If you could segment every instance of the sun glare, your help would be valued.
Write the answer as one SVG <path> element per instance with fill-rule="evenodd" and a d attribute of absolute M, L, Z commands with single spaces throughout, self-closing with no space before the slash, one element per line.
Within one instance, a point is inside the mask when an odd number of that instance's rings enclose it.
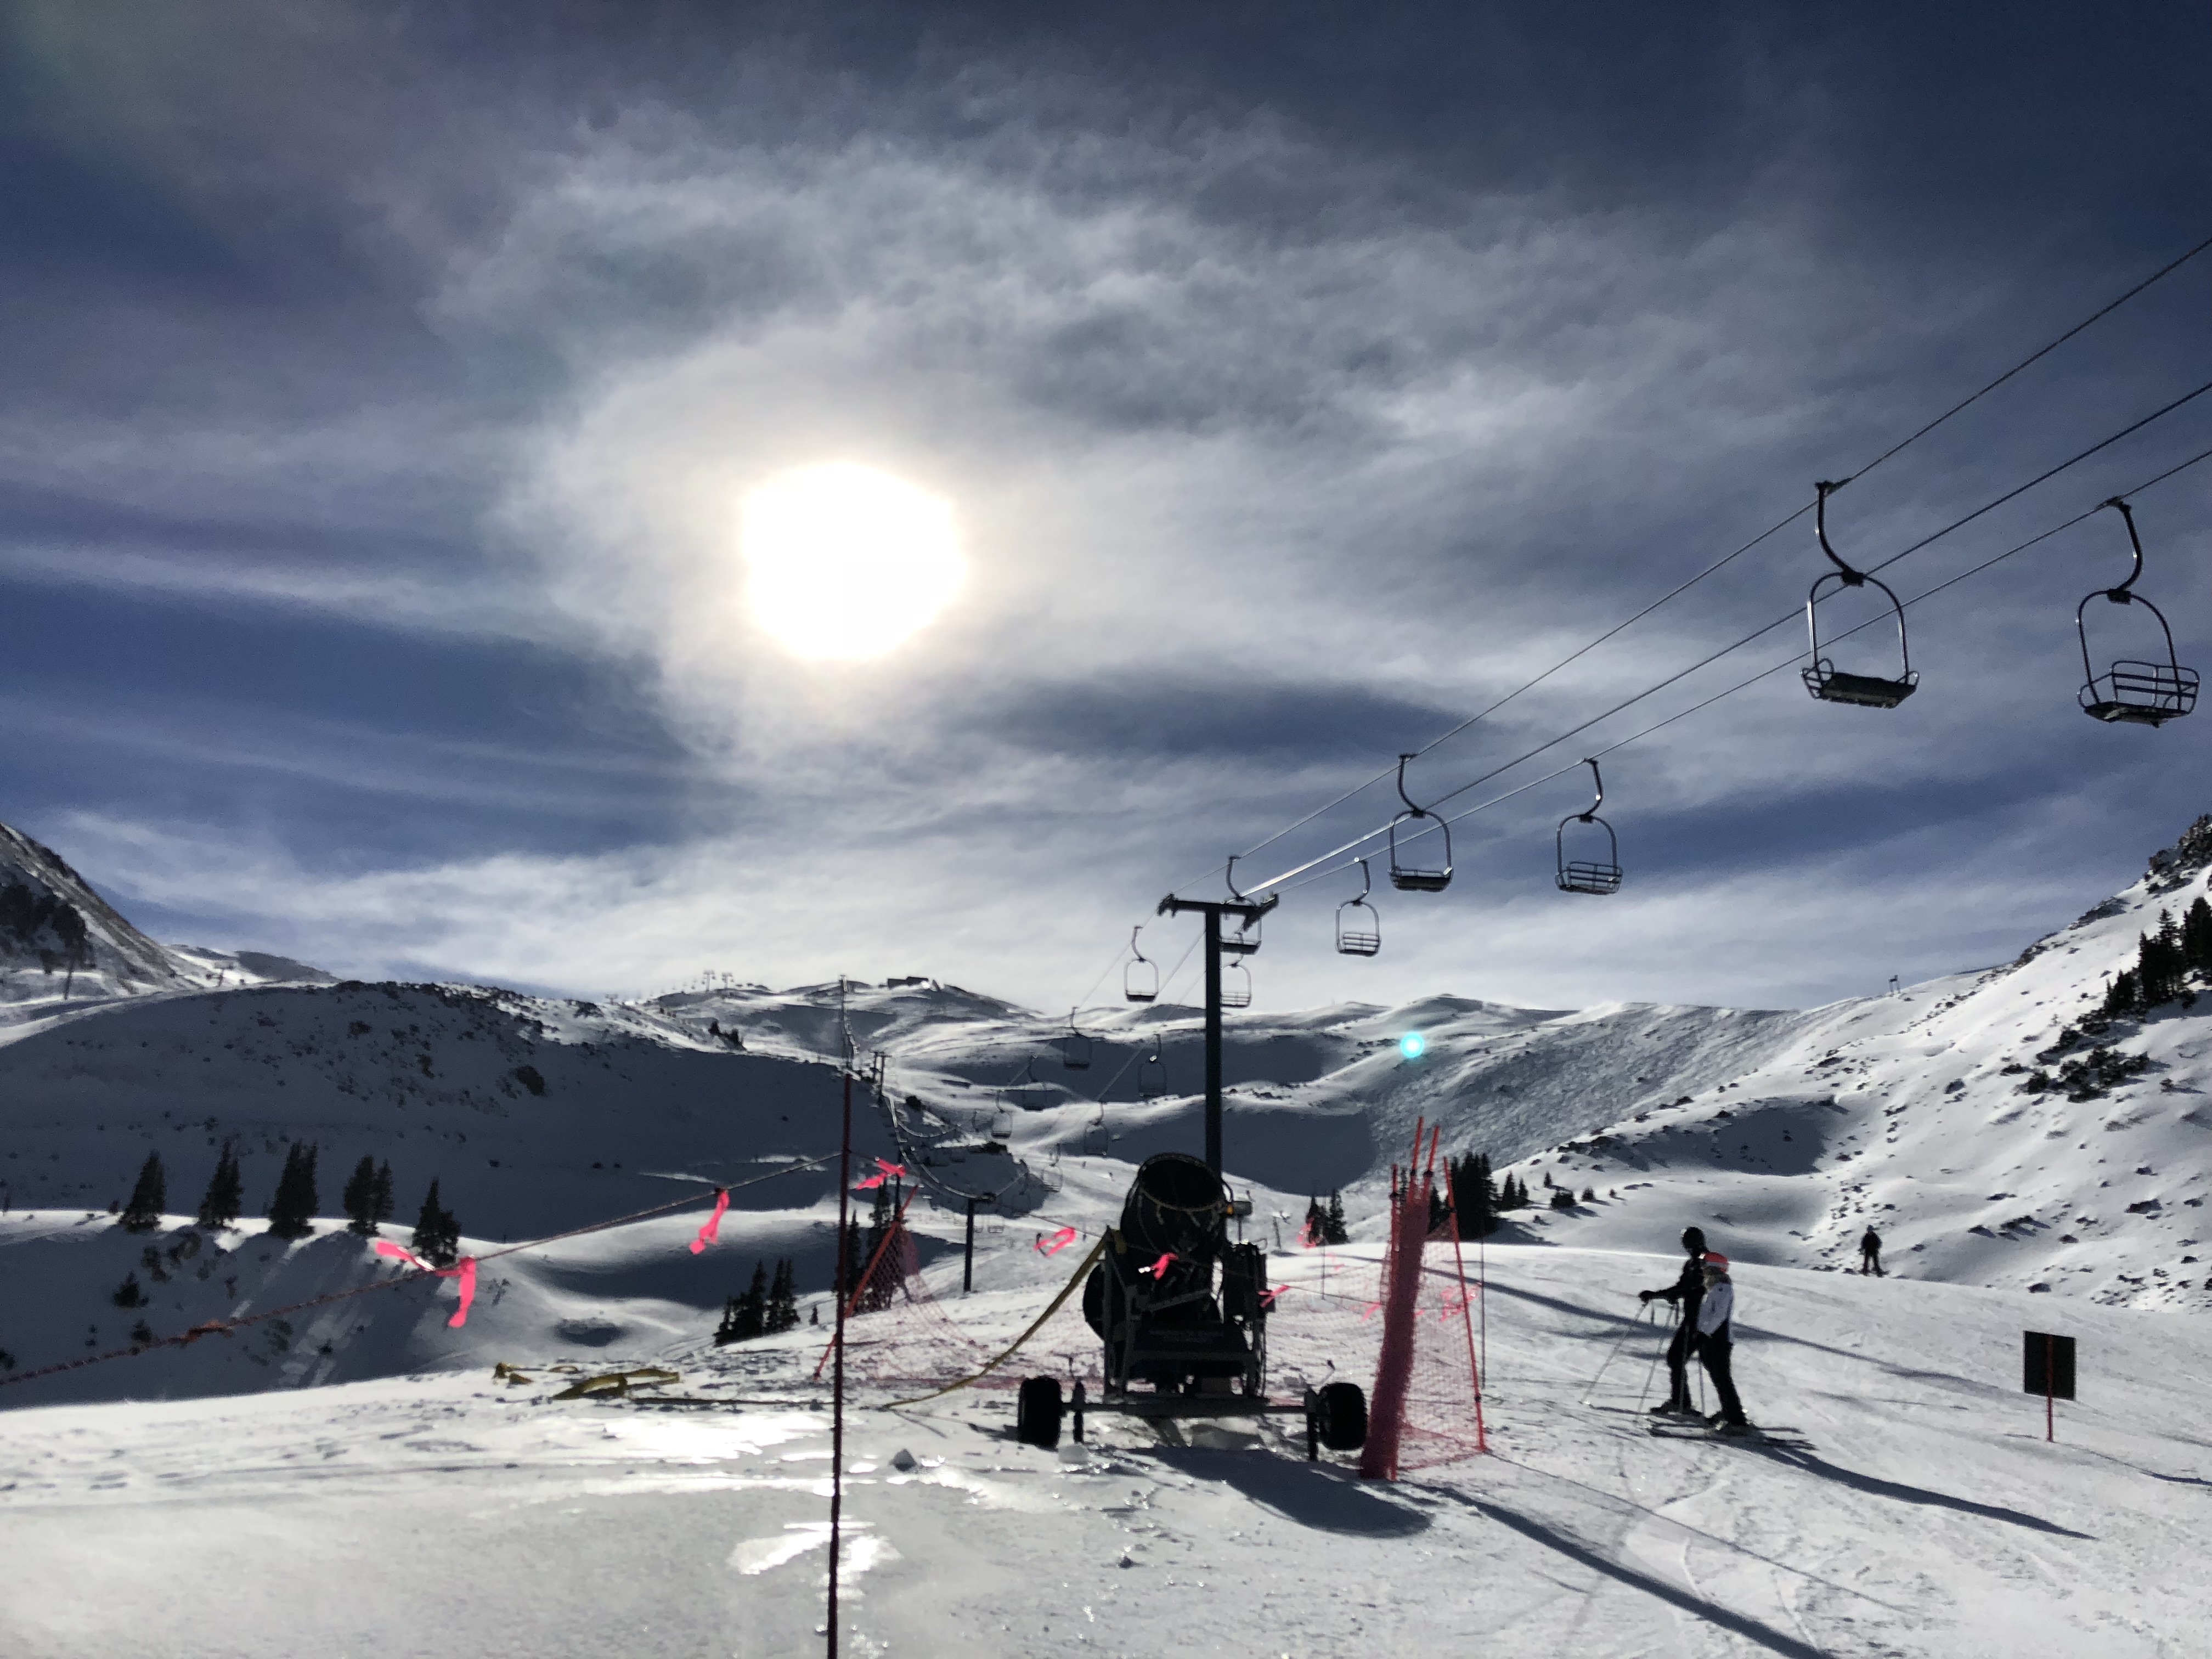
<path fill-rule="evenodd" d="M 749 492 L 742 506 L 740 544 L 747 565 L 749 607 L 754 621 L 795 656 L 812 659 L 860 659 L 881 654 L 905 641 L 939 616 L 961 584 L 965 568 L 950 503 L 881 471 L 850 463 L 830 463 L 781 474 Z"/>

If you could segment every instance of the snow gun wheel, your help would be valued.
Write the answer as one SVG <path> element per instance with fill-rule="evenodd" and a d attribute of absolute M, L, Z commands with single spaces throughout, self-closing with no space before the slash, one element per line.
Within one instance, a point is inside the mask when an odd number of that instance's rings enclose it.
<path fill-rule="evenodd" d="M 1049 1449 L 1059 1445 L 1064 1403 L 1060 1386 L 1056 1377 L 1026 1378 L 1020 1385 L 1017 1399 L 1016 1437 L 1019 1442 Z"/>
<path fill-rule="evenodd" d="M 1324 1447 L 1334 1451 L 1354 1451 L 1364 1448 L 1368 1431 L 1367 1405 L 1363 1390 L 1356 1384 L 1340 1382 L 1328 1383 L 1317 1392 L 1311 1418 L 1311 1431 Z"/>

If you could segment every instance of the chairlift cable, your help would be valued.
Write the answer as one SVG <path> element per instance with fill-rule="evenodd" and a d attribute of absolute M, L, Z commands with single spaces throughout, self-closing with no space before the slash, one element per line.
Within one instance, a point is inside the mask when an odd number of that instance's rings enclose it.
<path fill-rule="evenodd" d="M 1644 728 L 1593 751 L 1601 759 L 1803 661 L 1807 653 L 1800 651 Z M 2101 502 L 1902 602 L 1907 610 L 2089 520 L 2104 508 Z M 1450 817 L 1449 822 L 1456 823 L 1578 770 L 1583 763 L 1577 761 L 1492 798 Z M 2136 495 L 2191 467 L 2212 459 L 2212 448 L 2208 448 L 2120 494 Z M 1285 890 L 1304 886 L 1351 868 L 1355 860 L 1302 875 L 1298 880 L 1279 884 Z M 1887 620 L 1877 615 L 1835 636 L 1838 641 Z"/>
<path fill-rule="evenodd" d="M 2095 312 L 1858 470 L 1838 482 L 1838 488 L 1860 478 L 2087 329 L 2212 246 L 2212 238 L 2205 239 Z"/>
<path fill-rule="evenodd" d="M 2207 381 L 2101 440 L 1880 562 L 1864 567 L 1869 574 L 1886 569 L 2198 398 L 2212 391 L 2212 381 Z M 1607 709 L 1429 802 L 1431 811 L 1480 786 L 1774 631 L 1797 620 L 1801 612 L 1794 610 Z M 1386 823 L 1370 830 L 1333 850 L 1255 885 L 1254 890 L 1268 891 L 1382 836 L 1390 827 Z"/>
<path fill-rule="evenodd" d="M 2166 264 L 1839 481 L 1837 488 L 1862 478 L 2138 295 L 2212 247 L 2212 238 L 2207 238 Z M 1475 725 L 1779 532 L 1810 509 L 1808 502 L 1476 714 L 1471 715 L 1413 752 L 1421 757 Z M 1393 775 L 1387 769 L 1244 850 L 1238 857 L 1250 857 Z M 1210 879 L 1214 871 L 1209 870 L 1184 885 Z"/>

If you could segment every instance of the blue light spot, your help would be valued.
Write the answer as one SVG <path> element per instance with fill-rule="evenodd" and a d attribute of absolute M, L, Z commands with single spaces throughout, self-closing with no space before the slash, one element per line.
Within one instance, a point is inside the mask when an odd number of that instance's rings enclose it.
<path fill-rule="evenodd" d="M 1419 1032 L 1408 1032 L 1401 1038 L 1398 1046 L 1402 1056 L 1409 1060 L 1419 1059 L 1425 1053 L 1427 1046 L 1425 1037 Z"/>

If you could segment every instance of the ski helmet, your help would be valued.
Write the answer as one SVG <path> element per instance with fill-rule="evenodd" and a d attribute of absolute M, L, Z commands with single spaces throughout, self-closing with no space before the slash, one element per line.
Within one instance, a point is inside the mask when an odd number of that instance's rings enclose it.
<path fill-rule="evenodd" d="M 1706 1239 L 1701 1229 L 1692 1226 L 1686 1229 L 1681 1238 L 1682 1244 L 1686 1251 L 1701 1255 L 1705 1254 L 1706 1248 Z"/>

